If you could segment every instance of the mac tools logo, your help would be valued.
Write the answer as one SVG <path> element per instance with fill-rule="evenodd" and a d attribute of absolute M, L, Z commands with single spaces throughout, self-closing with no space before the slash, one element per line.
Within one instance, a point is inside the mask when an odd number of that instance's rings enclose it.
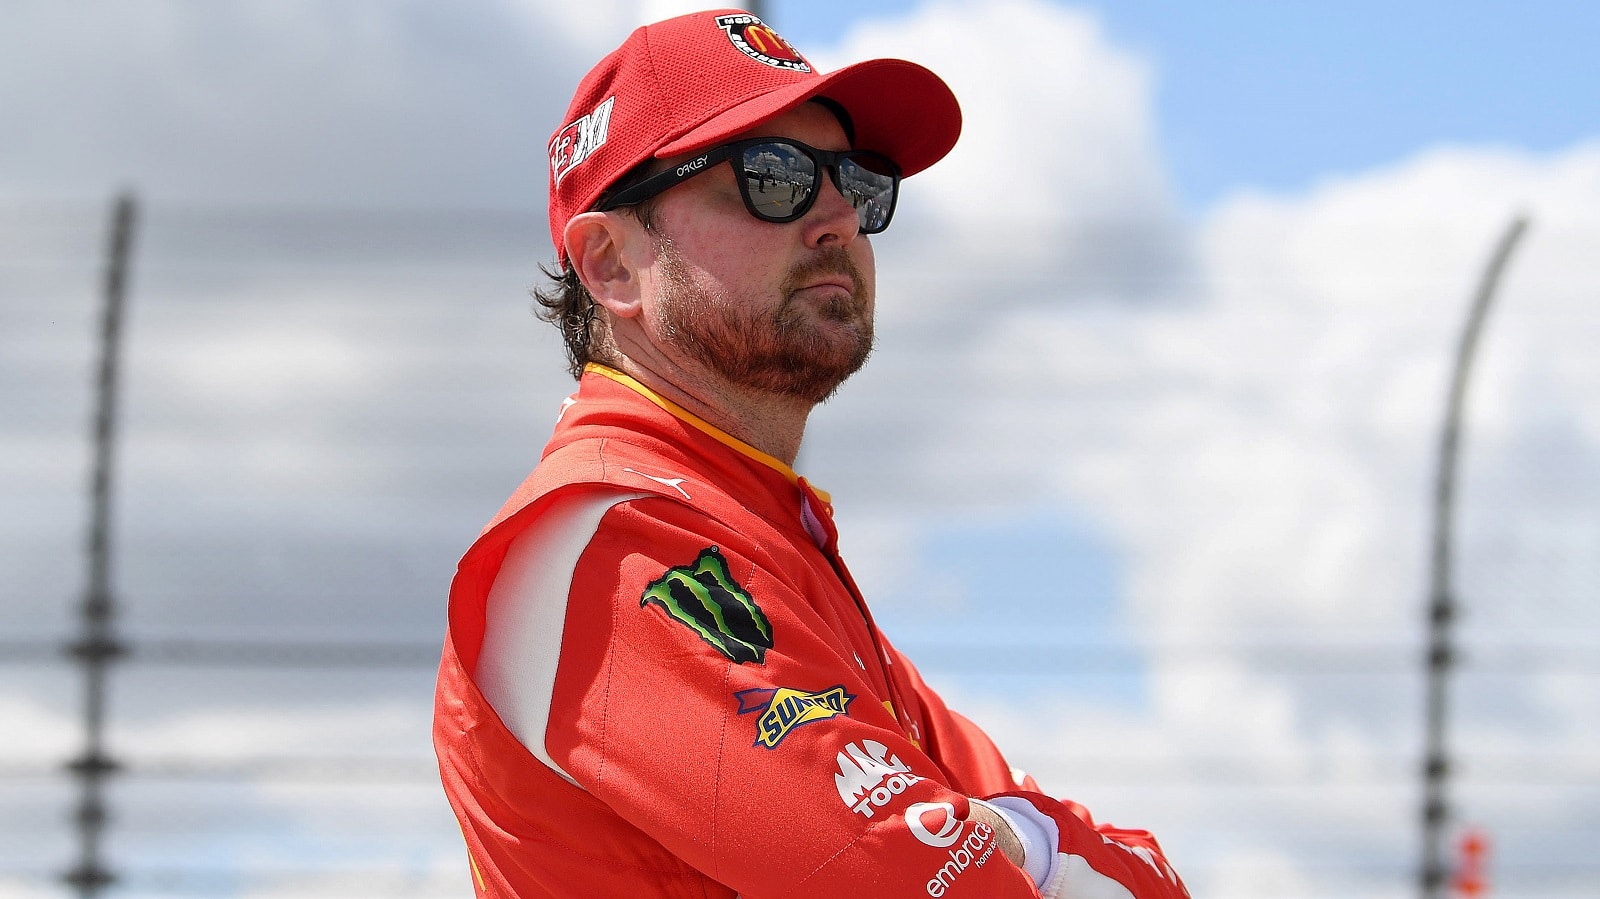
<path fill-rule="evenodd" d="M 553 183 L 558 186 L 566 174 L 590 156 L 607 141 L 609 129 L 609 122 L 616 97 L 612 96 L 599 104 L 591 112 L 564 126 L 551 141 L 549 152 Z"/>
<path fill-rule="evenodd" d="M 722 27 L 732 44 L 747 56 L 771 67 L 807 73 L 813 70 L 794 47 L 771 28 L 753 15 L 741 14 L 720 16 L 715 21 Z"/>
<path fill-rule="evenodd" d="M 834 777 L 841 801 L 855 812 L 871 819 L 876 808 L 881 808 L 912 785 L 921 781 L 897 756 L 889 755 L 886 745 L 872 740 L 863 740 L 858 744 L 852 741 L 836 757 L 838 769 Z"/>

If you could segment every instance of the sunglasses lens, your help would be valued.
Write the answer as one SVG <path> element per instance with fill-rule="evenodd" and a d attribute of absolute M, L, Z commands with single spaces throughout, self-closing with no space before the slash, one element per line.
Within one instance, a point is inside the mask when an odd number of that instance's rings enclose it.
<path fill-rule="evenodd" d="M 788 221 L 795 217 L 795 210 L 804 208 L 816 186 L 817 167 L 814 161 L 797 147 L 786 143 L 773 142 L 757 144 L 744 149 L 742 161 L 746 196 L 758 217 L 777 222 Z"/>
<path fill-rule="evenodd" d="M 792 221 L 809 207 L 819 174 L 817 162 L 808 150 L 784 140 L 753 144 L 743 149 L 741 158 L 745 196 L 753 212 L 760 218 L 774 222 Z M 838 160 L 835 182 L 841 194 L 856 210 L 862 233 L 875 234 L 884 230 L 893 212 L 897 192 L 898 176 L 895 166 L 888 158 L 872 152 L 852 152 Z"/>
<path fill-rule="evenodd" d="M 893 166 L 887 158 L 871 153 L 852 154 L 838 165 L 838 185 L 843 196 L 855 207 L 862 233 L 873 234 L 885 230 L 894 209 L 897 181 Z"/>

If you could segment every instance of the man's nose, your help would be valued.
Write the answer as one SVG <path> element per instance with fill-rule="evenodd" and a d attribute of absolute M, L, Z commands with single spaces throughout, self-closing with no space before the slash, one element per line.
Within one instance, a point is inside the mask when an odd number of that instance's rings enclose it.
<path fill-rule="evenodd" d="M 856 208 L 840 191 L 835 183 L 836 173 L 832 168 L 825 168 L 819 172 L 818 194 L 812 207 L 802 219 L 806 232 L 807 246 L 820 246 L 831 243 L 848 244 L 860 234 L 860 224 Z"/>

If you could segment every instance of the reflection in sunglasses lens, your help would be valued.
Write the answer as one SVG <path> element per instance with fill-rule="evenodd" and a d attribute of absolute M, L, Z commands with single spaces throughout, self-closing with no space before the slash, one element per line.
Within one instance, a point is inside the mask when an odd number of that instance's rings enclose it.
<path fill-rule="evenodd" d="M 892 173 L 875 170 L 883 167 L 875 157 L 851 157 L 840 164 L 838 176 L 842 193 L 856 209 L 862 232 L 875 233 L 885 226 L 891 209 L 895 183 Z"/>
<path fill-rule="evenodd" d="M 746 194 L 760 215 L 776 220 L 786 219 L 794 214 L 794 210 L 804 204 L 814 188 L 816 173 L 815 163 L 798 148 L 788 144 L 768 143 L 753 146 L 746 149 L 743 156 Z"/>
<path fill-rule="evenodd" d="M 774 222 L 789 221 L 808 206 L 819 177 L 817 162 L 808 151 L 788 142 L 764 142 L 744 147 L 741 158 L 745 197 L 758 217 Z M 893 165 L 886 158 L 870 153 L 852 154 L 837 162 L 834 180 L 841 194 L 855 208 L 862 233 L 872 234 L 883 230 L 893 210 L 897 180 Z"/>

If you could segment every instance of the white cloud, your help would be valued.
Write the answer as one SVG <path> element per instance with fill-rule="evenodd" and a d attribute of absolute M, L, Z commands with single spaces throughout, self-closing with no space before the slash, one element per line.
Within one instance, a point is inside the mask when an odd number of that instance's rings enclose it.
<path fill-rule="evenodd" d="M 81 737 L 80 727 L 73 719 L 72 711 L 48 708 L 30 698 L 0 694 L 0 720 L 6 723 L 6 739 L 7 761 L 15 761 L 20 757 L 32 760 L 61 758 L 76 750 Z"/>
<path fill-rule="evenodd" d="M 539 4 L 502 0 L 474 5 L 469 13 L 424 2 L 244 2 L 219 5 L 191 0 L 155 0 L 141 4 L 25 2 L 8 6 L 8 26 L 0 35 L 0 108 L 16 138 L 0 145 L 0 197 L 97 197 L 124 185 L 168 201 L 391 206 L 532 206 L 541 203 L 544 189 L 540 150 L 566 104 L 549 85 L 575 82 L 579 66 L 630 26 L 631 4 Z"/>
<path fill-rule="evenodd" d="M 922 597 L 912 589 L 930 529 L 973 527 L 1056 503 L 1093 522 L 1119 554 L 1125 621 L 1155 661 L 1182 645 L 1341 641 L 1357 650 L 1318 676 L 1315 650 L 1297 666 L 1246 651 L 1205 664 L 1153 664 L 1146 708 L 1064 710 L 1073 719 L 1018 734 L 1022 755 L 1105 729 L 1203 780 L 1205 753 L 1259 757 L 1322 780 L 1330 769 L 1352 779 L 1344 793 L 1317 793 L 1315 817 L 1291 802 L 1237 801 L 1228 812 L 1256 844 L 1221 848 L 1184 834 L 1168 848 L 1199 852 L 1198 894 L 1258 895 L 1267 881 L 1292 892 L 1335 883 L 1376 892 L 1410 869 L 1415 758 L 1421 735 L 1418 677 L 1431 480 L 1446 376 L 1468 300 L 1494 242 L 1513 214 L 1525 210 L 1535 223 L 1507 274 L 1473 384 L 1462 489 L 1459 578 L 1468 646 L 1548 640 L 1574 628 L 1592 652 L 1600 609 L 1578 598 L 1600 573 L 1594 511 L 1600 498 L 1599 369 L 1593 358 L 1600 265 L 1588 248 L 1600 231 L 1600 145 L 1540 155 L 1508 149 L 1440 148 L 1374 171 L 1333 176 L 1303 196 L 1235 196 L 1189 227 L 1172 216 L 1149 129 L 1146 75 L 1074 12 L 1019 2 L 998 9 L 934 5 L 891 33 L 909 36 L 904 50 L 856 38 L 849 51 L 901 52 L 945 74 L 969 111 L 970 147 L 909 184 L 895 232 L 879 239 L 883 345 L 877 360 L 813 423 L 810 469 L 841 503 L 847 552 L 868 594 L 889 597 L 896 620 L 948 617 L 967 629 L 961 606 Z M 1581 753 L 1600 731 L 1600 716 L 1568 676 L 1469 679 L 1461 702 L 1459 752 L 1489 751 L 1480 735 L 1501 734 L 1520 754 Z M 1050 146 L 1070 138 L 1127 165 L 1114 175 L 1066 160 L 1054 194 L 1008 192 L 987 180 L 993 159 L 1024 171 L 1017 148 Z M 1141 265 L 1114 267 L 1075 251 L 1072 234 L 1107 218 L 1136 223 Z M 1013 52 L 1002 19 L 1073 51 L 1044 77 L 1026 77 L 1035 57 Z M 1318 829 L 1332 828 L 1366 867 L 1332 880 L 1310 861 Z M 1541 813 L 1577 815 L 1585 800 L 1533 792 L 1502 824 L 1531 827 Z M 988 691 L 985 723 L 1045 715 L 1033 702 L 999 708 Z M 1031 575 L 1037 591 L 1058 592 L 1059 559 L 1039 558 Z M 1071 84 L 1101 84 L 1118 108 L 1072 102 Z M 1075 770 L 1043 754 L 1047 782 Z M 1072 624 L 1031 618 L 1030 633 Z M 944 216 L 938 227 L 918 227 L 915 216 Z M 1001 616 L 1014 599 L 987 596 Z"/>
<path fill-rule="evenodd" d="M 982 4 L 934 3 L 895 28 L 878 23 L 858 24 L 837 52 L 841 62 L 884 56 L 912 59 L 940 74 L 963 103 L 964 137 L 947 159 L 916 181 L 918 193 L 931 197 L 929 214 L 974 228 L 967 236 L 1013 221 L 1048 227 L 1076 219 L 1159 207 L 1168 201 L 1153 137 L 1150 66 L 1142 59 L 1110 43 L 1093 15 L 1028 0 Z"/>
<path fill-rule="evenodd" d="M 339 704 L 257 708 L 200 707 L 132 724 L 118 735 L 121 748 L 136 758 L 225 759 L 235 757 L 343 757 L 371 755 L 374 747 L 383 747 L 402 758 L 414 758 L 429 745 L 428 722 L 418 715 L 417 703 L 381 700 L 363 705 Z"/>
<path fill-rule="evenodd" d="M 1016 621 L 1026 638 L 1082 627 L 1062 614 L 1064 558 L 1036 558 L 1031 601 L 982 594 L 983 570 L 960 582 L 919 580 L 931 537 L 1002 533 L 1009 522 L 1079 523 L 1110 575 L 1098 640 L 1126 626 L 1149 662 L 1124 694 L 1096 682 L 1045 680 L 1005 702 L 978 680 L 929 671 L 1048 785 L 1122 824 L 1153 827 L 1192 873 L 1196 896 L 1390 891 L 1408 861 L 1417 697 L 1403 670 L 1420 632 L 1428 480 L 1449 352 L 1488 248 L 1514 209 L 1535 219 L 1506 281 L 1474 383 L 1464 481 L 1461 581 L 1474 646 L 1566 635 L 1573 659 L 1594 651 L 1600 490 L 1595 238 L 1600 232 L 1600 145 L 1544 155 L 1459 147 L 1329 179 L 1303 196 L 1236 196 L 1193 224 L 1175 213 L 1152 124 L 1151 69 L 1078 11 L 1018 1 L 927 6 L 896 28 L 864 26 L 818 63 L 889 54 L 920 60 L 950 80 L 968 113 L 964 141 L 945 163 L 910 181 L 894 228 L 880 238 L 881 353 L 815 421 L 801 466 L 839 499 L 847 557 L 886 617 Z M 270 226 L 217 257 L 205 227 L 175 228 L 142 251 L 135 309 L 122 510 L 133 538 L 119 559 L 136 626 L 214 632 L 352 634 L 403 626 L 434 639 L 448 563 L 535 454 L 564 383 L 550 335 L 525 312 L 543 227 L 503 227 L 493 251 L 466 256 L 449 222 L 352 252 L 368 270 L 298 277 L 261 261 L 328 262 L 321 234 Z M 109 4 L 83 28 L 62 28 L 56 4 L 23 4 L 0 42 L 0 84 L 0 104 L 33 140 L 0 146 L 0 197 L 59 190 L 96 196 L 126 172 L 154 196 L 233 201 L 540 204 L 542 145 L 582 67 L 623 36 L 629 5 L 498 4 L 468 21 L 416 4 L 143 4 L 138 15 Z M 420 748 L 414 713 L 382 702 L 352 710 L 161 713 L 168 688 L 140 694 L 126 748 L 143 754 L 362 751 L 368 737 Z M 1507 754 L 1568 753 L 1589 780 L 1600 715 L 1586 681 L 1563 673 L 1479 682 L 1463 706 L 1462 745 Z M 1375 674 L 1318 677 L 1243 650 L 1164 656 L 1175 644 L 1285 640 L 1375 640 L 1398 661 Z M 292 787 L 249 793 L 252 804 L 308 810 L 307 846 L 353 824 Z M 1581 822 L 1592 801 L 1544 793 L 1494 806 L 1516 827 L 1547 814 Z M 5 314 L 12 348 L 54 333 L 50 312 L 33 304 Z M 0 703 L 0 722 L 42 735 L 41 753 L 65 739 L 33 706 Z M 1332 880 L 1313 860 L 1323 838 L 1376 865 Z M 1141 790 L 1102 781 L 1095 761 L 1128 756 L 1154 785 Z M 10 35 L 46 28 L 72 38 L 53 67 Z M 1237 778 L 1249 761 L 1290 788 L 1274 791 Z M 452 833 L 447 854 L 418 862 L 422 877 L 460 861 Z M 1236 778 L 1198 796 L 1221 756 Z M 36 463 L 8 453 L 13 485 Z"/>
<path fill-rule="evenodd" d="M 907 452 L 962 471 L 967 495 L 1022 497 L 1012 466 L 1032 466 L 1036 486 L 1093 513 L 1127 555 L 1129 616 L 1154 648 L 1217 639 L 1353 640 L 1390 647 L 1393 666 L 1415 657 L 1421 632 L 1429 488 L 1448 364 L 1469 296 L 1495 238 L 1516 209 L 1529 211 L 1535 223 L 1506 277 L 1473 387 L 1462 489 L 1458 576 L 1468 646 L 1550 641 L 1569 628 L 1586 635 L 1592 653 L 1597 611 L 1578 597 L 1600 572 L 1593 519 L 1600 485 L 1592 421 L 1600 409 L 1592 352 L 1600 266 L 1575 235 L 1600 233 L 1590 212 L 1600 203 L 1600 149 L 1589 145 L 1546 157 L 1497 151 L 1439 152 L 1335 183 L 1305 197 L 1241 198 L 1216 210 L 1196 237 L 1205 282 L 1192 306 L 1139 308 L 1115 316 L 1069 303 L 993 314 L 941 358 L 967 375 L 947 407 L 973 411 L 937 431 L 947 443 Z M 1154 667 L 1150 734 L 1176 735 L 1180 765 L 1194 753 L 1345 754 L 1358 766 L 1409 779 L 1420 737 L 1420 695 L 1402 671 L 1363 683 L 1293 675 L 1243 657 L 1223 671 Z M 1600 718 L 1573 676 L 1537 678 L 1537 661 L 1514 678 L 1458 681 L 1457 752 L 1553 755 L 1555 769 L 1578 781 L 1585 775 L 1559 760 L 1594 744 Z M 1468 778 L 1462 789 L 1464 816 L 1496 810 L 1500 827 L 1581 814 L 1585 798 L 1530 790 L 1520 804 L 1499 797 L 1486 806 Z M 1217 851 L 1201 892 L 1234 895 L 1263 870 L 1236 851 Z M 1359 828 L 1371 809 L 1370 794 L 1353 792 L 1318 804 L 1319 819 Z M 1362 839 L 1366 858 L 1384 858 L 1411 801 L 1398 794 L 1387 802 L 1396 815 Z M 1039 585 L 1050 589 L 1050 560 L 1040 560 Z M 1263 826 L 1273 806 L 1253 804 Z M 1386 882 L 1378 867 L 1362 889 Z M 1285 883 L 1314 877 L 1306 868 Z"/>
<path fill-rule="evenodd" d="M 73 718 L 77 708 L 67 704 L 73 695 L 55 678 L 39 678 L 33 683 L 18 683 L 14 668 L 9 664 L 6 679 L 0 686 L 0 735 L 0 811 L 0 899 L 33 899 L 58 894 L 48 877 L 56 872 L 47 869 L 50 860 L 67 857 L 70 835 L 69 810 L 76 798 L 68 791 L 65 779 L 56 775 L 62 762 L 81 751 L 82 728 Z"/>
<path fill-rule="evenodd" d="M 1183 267 L 1174 205 L 1153 136 L 1152 72 L 1144 59 L 1111 44 L 1093 15 L 1032 0 L 1008 0 L 996 3 L 934 3 L 902 21 L 859 23 L 837 50 L 813 54 L 824 70 L 871 57 L 902 57 L 926 65 L 951 85 L 963 108 L 963 136 L 946 160 L 907 182 L 893 231 L 877 241 L 886 258 L 922 253 L 906 265 L 928 272 L 904 304 L 886 303 L 882 314 L 892 319 L 908 310 L 919 314 L 932 303 L 970 305 L 973 290 L 960 275 L 1005 269 L 1010 306 L 1058 296 L 1064 285 L 1074 295 L 1126 298 L 1147 274 Z M 883 288 L 891 299 L 903 296 L 904 289 L 886 281 Z"/>

